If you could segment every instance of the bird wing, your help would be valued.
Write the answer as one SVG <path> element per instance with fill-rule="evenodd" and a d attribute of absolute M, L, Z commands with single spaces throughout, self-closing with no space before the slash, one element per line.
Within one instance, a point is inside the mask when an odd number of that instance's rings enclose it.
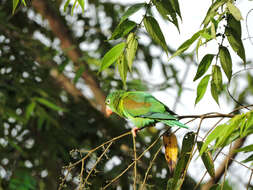
<path fill-rule="evenodd" d="M 162 103 L 150 94 L 143 92 L 126 92 L 126 94 L 122 97 L 121 102 L 122 109 L 124 113 L 128 118 L 129 114 L 132 117 L 138 117 L 154 119 L 176 119 L 176 117 L 175 117 L 168 112 L 167 113 L 168 108 Z"/>

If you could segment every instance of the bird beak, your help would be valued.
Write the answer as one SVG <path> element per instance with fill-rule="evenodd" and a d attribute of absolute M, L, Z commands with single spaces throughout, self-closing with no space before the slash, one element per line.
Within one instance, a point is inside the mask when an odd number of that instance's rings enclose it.
<path fill-rule="evenodd" d="M 108 117 L 113 113 L 111 109 L 107 106 L 106 107 L 106 116 Z"/>

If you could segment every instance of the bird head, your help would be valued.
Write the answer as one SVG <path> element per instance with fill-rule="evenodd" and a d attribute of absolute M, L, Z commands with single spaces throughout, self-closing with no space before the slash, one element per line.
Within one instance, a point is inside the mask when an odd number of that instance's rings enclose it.
<path fill-rule="evenodd" d="M 106 107 L 106 116 L 108 117 L 114 112 L 113 109 L 114 111 L 113 101 L 114 97 L 113 99 L 113 94 L 109 94 L 106 99 L 105 101 Z"/>
<path fill-rule="evenodd" d="M 118 108 L 116 108 L 119 103 L 121 97 L 124 93 L 124 91 L 115 91 L 111 93 L 106 97 L 105 103 L 106 105 L 106 116 L 108 116 L 108 117 L 114 112 L 118 114 L 120 114 L 119 110 L 116 109 Z"/>

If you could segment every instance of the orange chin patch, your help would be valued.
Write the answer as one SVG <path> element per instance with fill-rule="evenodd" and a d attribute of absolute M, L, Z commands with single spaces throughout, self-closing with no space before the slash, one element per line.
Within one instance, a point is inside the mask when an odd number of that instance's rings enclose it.
<path fill-rule="evenodd" d="M 109 117 L 113 112 L 107 105 L 106 108 L 106 116 Z"/>

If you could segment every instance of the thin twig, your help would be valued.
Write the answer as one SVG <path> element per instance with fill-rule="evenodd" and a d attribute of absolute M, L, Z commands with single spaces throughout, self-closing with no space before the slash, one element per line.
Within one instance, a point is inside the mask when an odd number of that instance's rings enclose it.
<path fill-rule="evenodd" d="M 127 171 L 128 171 L 128 169 L 132 167 L 134 164 L 136 162 L 143 157 L 143 155 L 157 143 L 160 138 L 164 133 L 157 137 L 154 142 L 146 149 L 143 151 L 141 155 L 137 157 L 137 159 L 133 161 L 133 162 L 128 165 L 128 167 L 117 176 L 113 179 L 105 186 L 101 189 L 106 189 L 108 187 L 118 179 Z"/>
<path fill-rule="evenodd" d="M 98 164 L 102 158 L 106 153 L 112 144 L 114 142 L 110 142 L 110 143 L 106 148 L 104 151 L 97 160 L 90 171 L 89 172 L 85 179 L 84 188 L 86 183 L 88 184 L 88 179 L 91 174 L 96 167 L 97 163 Z"/>
<path fill-rule="evenodd" d="M 145 186 L 146 181 L 148 176 L 148 174 L 154 162 L 157 157 L 163 146 L 162 144 L 155 154 L 151 162 L 150 163 L 148 168 L 145 174 L 145 176 L 142 184 L 140 190 L 144 190 L 143 189 Z"/>
<path fill-rule="evenodd" d="M 252 179 L 253 171 L 252 169 L 251 172 L 249 180 L 247 186 L 247 190 L 249 189 L 251 180 Z"/>
<path fill-rule="evenodd" d="M 136 190 L 136 186 L 137 174 L 137 161 L 135 161 L 134 164 L 134 180 L 133 189 Z M 134 156 L 134 160 L 137 160 L 136 147 L 136 140 L 134 135 L 132 133 L 133 143 Z"/>

